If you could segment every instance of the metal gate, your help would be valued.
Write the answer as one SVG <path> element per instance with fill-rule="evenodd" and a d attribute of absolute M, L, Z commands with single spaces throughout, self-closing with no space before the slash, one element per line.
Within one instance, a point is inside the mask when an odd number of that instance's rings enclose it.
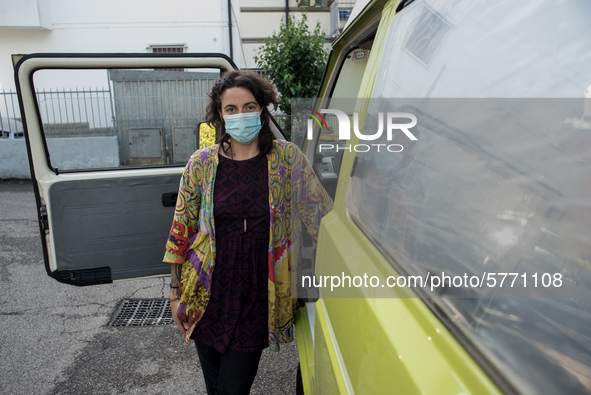
<path fill-rule="evenodd" d="M 153 165 L 179 163 L 185 163 L 199 145 L 199 140 L 197 128 L 198 123 L 205 120 L 205 109 L 208 99 L 208 94 L 220 73 L 153 70 L 111 70 L 108 75 L 112 83 L 116 130 L 120 147 L 121 163 L 127 165 Z"/>

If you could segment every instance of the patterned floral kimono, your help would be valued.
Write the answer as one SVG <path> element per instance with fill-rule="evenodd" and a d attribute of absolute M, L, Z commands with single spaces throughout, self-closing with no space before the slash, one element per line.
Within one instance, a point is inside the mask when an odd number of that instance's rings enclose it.
<path fill-rule="evenodd" d="M 321 218 L 332 209 L 332 201 L 320 184 L 310 164 L 299 148 L 293 143 L 275 139 L 273 148 L 267 156 L 269 185 L 270 233 L 268 252 L 268 317 L 269 345 L 272 350 L 279 350 L 279 343 L 293 341 L 293 318 L 295 304 L 291 297 L 291 260 L 297 252 L 297 242 L 300 231 L 300 217 L 311 237 L 316 240 Z M 206 310 L 209 300 L 216 259 L 216 252 L 213 198 L 218 156 L 219 144 L 195 152 L 189 160 L 181 179 L 177 203 L 170 234 L 166 247 L 164 262 L 183 264 L 180 288 L 180 303 L 177 313 L 187 315 L 189 326 L 186 336 L 187 341 Z"/>

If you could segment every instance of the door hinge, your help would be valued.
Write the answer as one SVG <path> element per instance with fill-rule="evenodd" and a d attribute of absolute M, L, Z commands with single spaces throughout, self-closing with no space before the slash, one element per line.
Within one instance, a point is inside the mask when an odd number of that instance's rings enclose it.
<path fill-rule="evenodd" d="M 44 205 L 40 207 L 40 219 L 39 219 L 43 230 L 45 231 L 49 231 L 48 216 L 47 211 L 47 207 Z"/>

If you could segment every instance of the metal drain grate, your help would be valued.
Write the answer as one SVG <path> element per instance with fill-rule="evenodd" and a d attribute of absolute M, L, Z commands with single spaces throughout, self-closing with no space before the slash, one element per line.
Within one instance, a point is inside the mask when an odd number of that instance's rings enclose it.
<path fill-rule="evenodd" d="M 109 326 L 121 327 L 126 326 L 130 327 L 141 326 L 166 325 L 173 323 L 168 297 L 160 299 L 136 299 L 122 300 L 114 317 L 110 322 Z"/>

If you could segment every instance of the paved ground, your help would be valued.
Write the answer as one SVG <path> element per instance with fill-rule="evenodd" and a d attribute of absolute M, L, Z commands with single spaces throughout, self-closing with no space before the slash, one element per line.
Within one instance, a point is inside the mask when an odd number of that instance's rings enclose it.
<path fill-rule="evenodd" d="M 137 298 L 160 298 L 168 295 L 167 279 L 141 280 L 80 288 L 59 283 L 46 275 L 43 263 L 32 183 L 0 182 L 0 394 L 182 394 L 189 393 L 206 394 L 194 345 L 184 346 L 181 335 L 173 325 L 160 327 L 116 328 L 107 326 L 117 306 L 122 299 Z M 280 353 L 264 352 L 252 394 L 294 394 L 297 363 L 297 351 L 294 343 L 283 347 Z"/>

